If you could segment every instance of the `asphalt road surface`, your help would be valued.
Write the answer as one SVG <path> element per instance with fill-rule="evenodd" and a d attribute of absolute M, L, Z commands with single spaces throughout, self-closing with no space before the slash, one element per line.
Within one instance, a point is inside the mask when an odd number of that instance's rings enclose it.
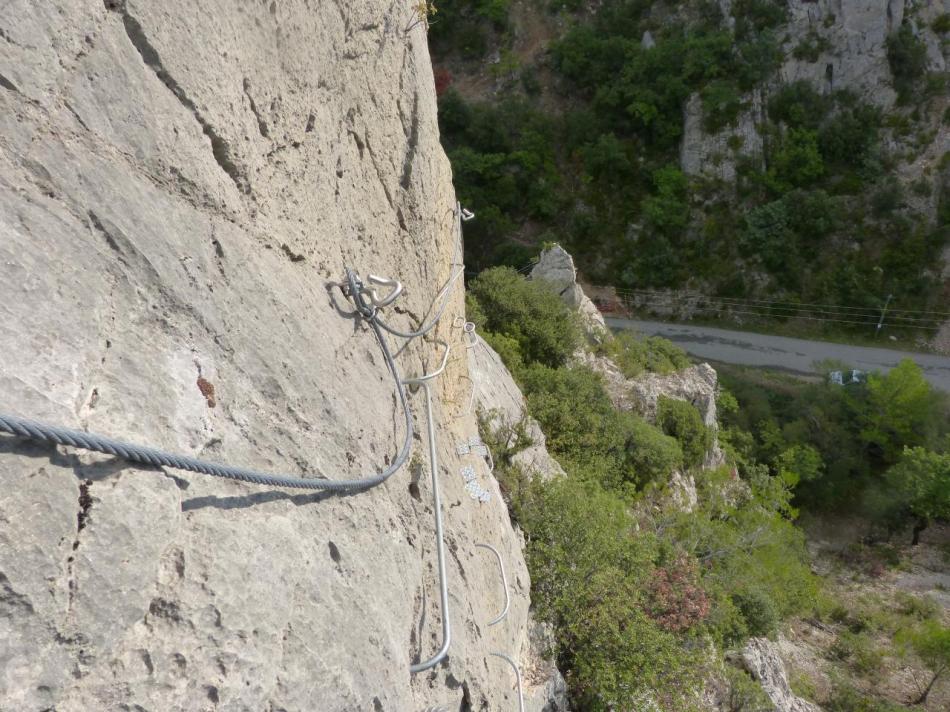
<path fill-rule="evenodd" d="M 606 317 L 608 327 L 633 329 L 645 334 L 661 336 L 675 343 L 692 355 L 703 359 L 733 364 L 775 368 L 802 374 L 820 374 L 814 363 L 832 358 L 862 371 L 875 370 L 885 372 L 896 366 L 902 359 L 909 358 L 919 365 L 928 381 L 942 390 L 950 392 L 950 357 L 880 348 L 856 346 L 707 327 Z"/>

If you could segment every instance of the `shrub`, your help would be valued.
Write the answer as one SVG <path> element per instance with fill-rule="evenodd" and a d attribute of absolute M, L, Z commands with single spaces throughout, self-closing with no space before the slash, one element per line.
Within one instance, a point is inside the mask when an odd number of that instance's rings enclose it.
<path fill-rule="evenodd" d="M 861 632 L 843 631 L 830 649 L 831 654 L 839 659 L 848 661 L 860 675 L 869 675 L 879 670 L 883 661 L 883 652 L 876 647 L 874 640 L 867 632 Z"/>
<path fill-rule="evenodd" d="M 669 374 L 689 366 L 690 362 L 685 352 L 671 342 L 661 337 L 649 337 L 624 331 L 598 345 L 598 352 L 609 357 L 620 369 L 627 378 L 636 378 L 645 371 L 654 373 Z"/>
<path fill-rule="evenodd" d="M 643 612 L 643 592 L 651 577 L 657 552 L 655 538 L 643 532 L 634 533 L 634 522 L 624 502 L 593 483 L 584 483 L 568 476 L 545 485 L 523 519 L 528 539 L 527 557 L 533 586 L 532 597 L 541 618 L 554 624 L 558 657 L 568 670 L 567 679 L 577 708 L 590 710 L 633 709 L 633 699 L 655 690 L 671 698 L 671 707 L 678 709 L 696 683 L 696 655 L 685 650 L 673 634 L 663 630 Z"/>
<path fill-rule="evenodd" d="M 749 636 L 770 636 L 776 629 L 780 619 L 779 613 L 772 599 L 765 593 L 757 589 L 750 589 L 733 594 L 732 600 L 744 619 Z"/>
<path fill-rule="evenodd" d="M 821 54 L 831 48 L 831 43 L 824 37 L 812 29 L 800 42 L 793 50 L 793 55 L 796 59 L 805 60 L 811 63 L 817 62 Z"/>
<path fill-rule="evenodd" d="M 521 346 L 517 339 L 502 333 L 495 333 L 488 331 L 483 331 L 482 336 L 486 342 L 499 356 L 509 371 L 517 377 L 524 365 L 524 360 L 521 351 Z"/>
<path fill-rule="evenodd" d="M 825 169 L 822 157 L 818 147 L 817 133 L 813 130 L 792 128 L 777 143 L 770 153 L 768 174 L 770 185 L 775 191 L 784 193 L 795 187 L 805 187 L 813 183 L 824 174 Z"/>
<path fill-rule="evenodd" d="M 580 367 L 554 369 L 536 364 L 521 371 L 522 386 L 526 394 L 530 413 L 538 420 L 547 437 L 548 448 L 577 476 L 592 479 L 607 487 L 617 489 L 665 478 L 673 469 L 683 466 L 683 453 L 677 440 L 664 434 L 632 413 L 615 410 L 599 376 L 589 369 Z"/>
<path fill-rule="evenodd" d="M 826 162 L 845 167 L 860 168 L 864 167 L 876 149 L 879 139 L 879 129 L 882 121 L 880 110 L 868 104 L 862 103 L 840 111 L 822 127 L 819 133 L 819 144 L 822 155 Z"/>
<path fill-rule="evenodd" d="M 830 699 L 822 707 L 828 712 L 911 712 L 912 708 L 907 707 L 881 699 L 868 696 L 858 690 L 849 683 L 842 680 L 834 680 Z"/>
<path fill-rule="evenodd" d="M 916 36 L 910 23 L 905 21 L 896 33 L 892 34 L 887 41 L 887 56 L 900 102 L 906 102 L 910 100 L 912 92 L 918 81 L 925 74 L 927 66 L 927 53 L 925 43 Z"/>
<path fill-rule="evenodd" d="M 786 16 L 786 9 L 784 3 L 773 0 L 736 0 L 732 7 L 732 14 L 736 21 L 736 35 L 742 37 L 750 33 L 776 27 L 783 22 Z"/>
<path fill-rule="evenodd" d="M 704 87 L 701 93 L 703 104 L 703 118 L 705 130 L 710 133 L 715 133 L 729 125 L 733 125 L 743 107 L 739 90 L 733 82 L 722 80 L 715 80 Z"/>
<path fill-rule="evenodd" d="M 682 448 L 676 439 L 667 435 L 640 418 L 632 417 L 629 420 L 630 427 L 628 445 L 629 460 L 638 476 L 638 482 L 642 485 L 649 481 L 665 481 L 674 470 L 682 467 L 684 459 Z"/>
<path fill-rule="evenodd" d="M 830 108 L 830 103 L 827 97 L 819 93 L 809 81 L 799 80 L 789 84 L 782 85 L 778 91 L 768 102 L 768 110 L 770 118 L 776 122 L 783 122 L 792 128 L 817 128 Z"/>
<path fill-rule="evenodd" d="M 682 555 L 668 565 L 655 569 L 647 585 L 647 613 L 664 630 L 675 633 L 681 633 L 699 624 L 708 616 L 711 602 L 700 584 L 698 569 L 695 560 Z"/>
<path fill-rule="evenodd" d="M 790 491 L 780 479 L 758 469 L 747 473 L 748 483 L 734 482 L 729 467 L 703 473 L 697 482 L 700 506 L 692 512 L 678 515 L 677 536 L 680 542 L 689 542 L 690 551 L 700 562 L 704 587 L 713 599 L 708 625 L 713 636 L 725 645 L 735 645 L 748 635 L 766 635 L 781 618 L 813 609 L 818 584 L 810 570 L 802 532 L 789 521 Z"/>
<path fill-rule="evenodd" d="M 683 449 L 684 463 L 688 468 L 700 465 L 705 458 L 706 453 L 713 441 L 713 434 L 704 424 L 698 410 L 691 404 L 681 400 L 660 396 L 657 406 L 657 424 L 664 433 L 677 439 Z"/>
<path fill-rule="evenodd" d="M 912 630 L 902 631 L 898 638 L 898 642 L 904 647 L 911 649 L 921 658 L 926 666 L 931 672 L 930 680 L 920 693 L 914 704 L 921 704 L 925 703 L 934 684 L 950 670 L 950 628 L 943 625 L 938 621 L 929 621 Z"/>
<path fill-rule="evenodd" d="M 526 363 L 536 362 L 552 366 L 562 365 L 581 343 L 581 332 L 574 315 L 555 293 L 541 282 L 527 280 L 511 268 L 499 267 L 484 271 L 470 283 L 469 290 L 479 305 L 484 319 L 484 330 L 502 334 L 517 341 L 521 355 Z"/>

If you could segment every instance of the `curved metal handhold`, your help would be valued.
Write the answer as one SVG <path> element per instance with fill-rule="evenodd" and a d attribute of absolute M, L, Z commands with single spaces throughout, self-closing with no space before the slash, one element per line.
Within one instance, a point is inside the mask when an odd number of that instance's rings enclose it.
<path fill-rule="evenodd" d="M 410 673 L 420 672 L 436 666 L 447 654 L 451 640 L 451 632 L 449 612 L 448 593 L 441 504 L 438 477 L 439 470 L 435 440 L 435 432 L 431 401 L 431 390 L 428 380 L 423 379 L 419 381 L 425 394 L 425 406 L 433 496 L 433 502 L 437 559 L 439 576 L 443 642 L 438 652 L 427 660 L 410 666 Z"/>
<path fill-rule="evenodd" d="M 460 208 L 460 215 L 462 221 L 468 221 L 475 218 L 475 213 L 463 207 L 459 206 Z"/>
<path fill-rule="evenodd" d="M 512 668 L 516 674 L 518 694 L 519 704 L 519 712 L 524 712 L 524 701 L 522 687 L 522 683 L 520 671 L 516 663 L 507 655 L 503 653 L 491 652 L 490 655 L 504 659 Z"/>
<path fill-rule="evenodd" d="M 442 374 L 447 365 L 449 355 L 451 348 L 447 342 L 438 339 L 435 343 L 442 345 L 445 350 L 440 365 L 433 371 L 416 377 L 403 379 L 404 385 L 418 385 L 428 381 Z"/>
<path fill-rule="evenodd" d="M 383 307 L 387 306 L 397 299 L 403 291 L 403 284 L 397 280 L 385 278 L 370 274 L 367 279 L 369 283 L 381 286 L 386 286 L 391 288 L 390 293 L 381 298 L 376 289 L 371 287 L 363 289 L 372 302 L 376 307 Z"/>
<path fill-rule="evenodd" d="M 508 584 L 502 558 L 499 552 L 491 545 L 483 543 L 476 543 L 474 546 L 487 549 L 493 552 L 498 562 L 501 574 L 505 599 L 505 603 L 503 611 L 494 619 L 487 624 L 489 626 L 495 625 L 503 620 L 506 616 L 509 610 L 510 604 L 510 599 L 508 589 Z"/>

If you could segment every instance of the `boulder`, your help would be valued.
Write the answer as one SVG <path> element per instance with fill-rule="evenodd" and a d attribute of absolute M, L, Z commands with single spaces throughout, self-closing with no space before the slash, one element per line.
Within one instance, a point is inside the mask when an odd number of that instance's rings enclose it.
<path fill-rule="evenodd" d="M 546 282 L 556 291 L 566 304 L 577 311 L 583 327 L 591 338 L 599 340 L 607 329 L 603 317 L 598 309 L 586 295 L 577 281 L 577 273 L 572 256 L 558 244 L 544 250 L 530 273 L 531 279 Z"/>
<path fill-rule="evenodd" d="M 741 661 L 744 667 L 761 686 L 773 704 L 775 712 L 821 712 L 821 708 L 814 704 L 795 695 L 791 690 L 784 664 L 779 654 L 777 645 L 766 638 L 751 638 L 741 652 Z"/>

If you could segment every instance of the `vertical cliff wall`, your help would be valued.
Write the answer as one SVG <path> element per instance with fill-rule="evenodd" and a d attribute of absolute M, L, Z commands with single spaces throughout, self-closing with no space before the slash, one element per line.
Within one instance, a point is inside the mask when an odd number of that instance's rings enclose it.
<path fill-rule="evenodd" d="M 370 329 L 334 310 L 325 287 L 347 267 L 401 279 L 407 292 L 387 314 L 401 328 L 417 323 L 448 276 L 455 241 L 451 176 L 438 139 L 434 90 L 425 36 L 407 1 L 14 0 L 0 18 L 0 410 L 217 461 L 285 473 L 358 478 L 390 463 L 405 433 L 391 378 Z M 421 393 L 409 397 L 417 419 L 412 464 L 369 493 L 341 497 L 274 490 L 166 469 L 143 468 L 81 451 L 0 436 L 0 710 L 316 710 L 515 709 L 514 675 L 491 651 L 509 653 L 524 669 L 529 710 L 549 704 L 549 684 L 528 641 L 528 573 L 502 501 L 483 463 L 455 453 L 458 442 L 477 433 L 473 416 L 466 412 L 466 363 L 455 358 L 435 387 L 453 640 L 447 661 L 432 671 L 410 676 L 409 665 L 436 652 L 441 624 Z M 417 340 L 397 358 L 403 373 L 418 373 L 438 362 L 439 347 Z M 496 563 L 476 542 L 497 546 L 508 568 L 512 602 L 505 624 L 486 626 L 504 604 Z M 435 335 L 462 349 L 461 332 L 451 327 L 463 304 L 457 290 Z M 480 504 L 467 496 L 460 468 L 471 463 L 492 499 Z"/>

